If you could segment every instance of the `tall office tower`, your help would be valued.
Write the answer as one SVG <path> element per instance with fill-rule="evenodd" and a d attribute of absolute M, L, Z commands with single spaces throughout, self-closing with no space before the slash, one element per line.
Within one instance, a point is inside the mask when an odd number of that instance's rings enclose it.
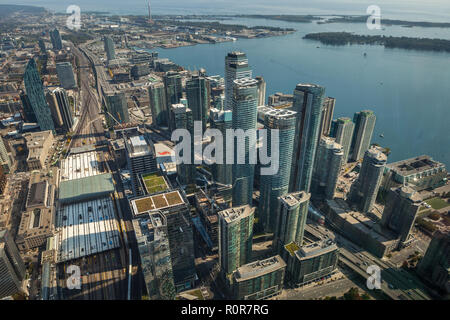
<path fill-rule="evenodd" d="M 276 222 L 276 227 L 274 231 L 273 246 L 275 252 L 282 253 L 284 246 L 292 242 L 296 242 L 299 246 L 303 244 L 304 231 L 307 219 L 310 194 L 302 191 L 298 192 L 290 193 L 278 198 L 278 207 L 276 210 L 277 217 Z"/>
<path fill-rule="evenodd" d="M 249 78 L 242 78 L 234 81 L 232 104 L 232 126 L 233 130 L 242 129 L 243 131 L 254 130 L 256 136 L 257 112 L 257 81 Z M 256 145 L 252 145 L 248 136 L 245 136 L 244 141 L 239 141 L 245 143 L 243 150 L 244 154 L 239 156 L 244 156 L 245 164 L 237 164 L 238 152 L 242 152 L 240 148 L 238 151 L 237 138 L 232 141 L 227 141 L 228 144 L 233 143 L 234 147 L 234 160 L 232 168 L 233 182 L 233 189 L 232 200 L 233 206 L 240 206 L 246 204 L 251 205 L 252 201 L 254 174 L 255 164 L 251 164 L 249 160 L 250 152 L 256 152 Z"/>
<path fill-rule="evenodd" d="M 26 269 L 23 261 L 19 253 L 19 251 L 15 243 L 8 230 L 6 229 L 0 231 L 0 299 L 18 293 L 22 290 L 22 282 L 25 277 Z"/>
<path fill-rule="evenodd" d="M 291 165 L 295 131 L 296 113 L 290 110 L 276 109 L 272 109 L 265 113 L 264 127 L 267 131 L 267 144 L 261 146 L 266 149 L 269 156 L 275 156 L 279 158 L 278 173 L 267 175 L 261 175 L 260 180 L 260 197 L 258 213 L 258 217 L 263 227 L 265 232 L 274 232 L 276 225 L 276 209 L 278 205 L 278 198 L 288 193 Z M 276 150 L 271 149 L 272 130 L 278 130 L 279 140 L 279 144 Z M 265 167 L 265 165 L 260 166 Z"/>
<path fill-rule="evenodd" d="M 252 248 L 253 229 L 255 208 L 253 208 L 248 205 L 244 205 L 227 209 L 218 213 L 219 219 L 219 256 L 220 268 L 224 275 L 229 275 L 239 267 L 249 262 L 251 258 Z"/>
<path fill-rule="evenodd" d="M 50 36 L 53 48 L 53 50 L 57 51 L 62 50 L 63 46 L 62 45 L 62 40 L 59 32 L 56 28 L 52 31 L 50 31 Z"/>
<path fill-rule="evenodd" d="M 3 169 L 4 173 L 9 173 L 12 165 L 10 155 L 9 157 L 8 151 L 6 147 L 5 142 L 3 139 L 4 138 L 0 136 L 0 164 Z"/>
<path fill-rule="evenodd" d="M 448 294 L 450 293 L 450 275 L 449 271 L 450 265 L 450 232 L 448 231 L 437 231 L 435 232 L 423 258 L 419 263 L 417 268 L 417 272 L 428 281 Z"/>
<path fill-rule="evenodd" d="M 45 43 L 43 39 L 39 39 L 38 43 L 40 50 L 42 54 L 46 54 L 46 48 Z"/>
<path fill-rule="evenodd" d="M 312 195 L 323 196 L 327 199 L 333 199 L 339 175 L 340 170 L 342 166 L 344 153 L 341 145 L 335 142 L 334 138 L 322 137 L 320 141 L 316 156 L 312 179 L 310 191 L 311 190 Z"/>
<path fill-rule="evenodd" d="M 170 71 L 165 74 L 163 78 L 164 88 L 165 86 L 166 104 L 170 110 L 170 105 L 181 103 L 182 94 L 183 90 L 181 77 L 179 73 Z M 172 114 L 169 110 L 169 128 L 173 131 L 174 129 L 174 119 L 172 118 Z"/>
<path fill-rule="evenodd" d="M 195 154 L 194 153 L 194 147 L 195 143 L 194 138 L 194 130 L 193 115 L 191 109 L 186 107 L 182 104 L 173 104 L 171 109 L 172 117 L 174 120 L 174 129 L 185 129 L 190 133 L 191 137 L 191 151 L 190 163 L 185 163 L 177 164 L 177 170 L 179 181 L 181 185 L 188 185 L 195 184 L 196 174 L 196 166 L 194 163 Z M 184 150 L 179 152 L 182 158 Z"/>
<path fill-rule="evenodd" d="M 359 175 L 356 181 L 352 185 L 350 189 L 349 200 L 356 204 L 359 210 L 363 212 L 370 212 L 372 209 L 375 202 L 387 160 L 387 156 L 383 153 L 381 148 L 373 146 L 368 150 L 365 153 Z"/>
<path fill-rule="evenodd" d="M 223 110 L 225 105 L 225 97 L 222 93 L 221 95 L 215 97 L 213 103 L 214 108 L 218 109 L 219 110 Z"/>
<path fill-rule="evenodd" d="M 176 290 L 173 277 L 173 271 L 172 267 L 166 216 L 161 212 L 155 212 L 142 215 L 132 221 L 138 247 L 144 280 L 147 289 L 148 295 L 151 300 L 175 300 Z"/>
<path fill-rule="evenodd" d="M 266 87 L 266 83 L 263 77 L 262 76 L 258 76 L 254 78 L 258 81 L 258 106 L 263 106 L 265 105 Z"/>
<path fill-rule="evenodd" d="M 330 134 L 330 136 L 335 138 L 337 143 L 341 144 L 343 148 L 344 154 L 343 158 L 345 164 L 348 160 L 353 134 L 355 126 L 351 119 L 347 117 L 341 117 L 332 121 L 332 128 Z"/>
<path fill-rule="evenodd" d="M 290 186 L 289 191 L 304 191 L 309 192 L 316 151 L 320 134 L 320 125 L 325 88 L 321 86 L 312 84 L 298 84 L 294 90 L 293 99 L 293 110 L 297 112 L 297 118 L 293 157 L 291 174 Z"/>
<path fill-rule="evenodd" d="M 54 124 L 56 128 L 58 128 L 63 126 L 63 122 L 61 114 L 58 105 L 55 94 L 51 91 L 46 89 L 45 94 L 46 100 L 49 106 Z"/>
<path fill-rule="evenodd" d="M 115 49 L 114 42 L 112 38 L 108 36 L 105 36 L 103 40 L 104 42 L 104 49 L 106 53 L 107 59 L 108 62 L 115 59 Z"/>
<path fill-rule="evenodd" d="M 323 100 L 323 104 L 322 108 L 323 108 L 320 127 L 320 136 L 329 136 L 330 132 L 331 124 L 333 117 L 334 110 L 336 101 L 336 99 L 331 97 L 327 97 Z"/>
<path fill-rule="evenodd" d="M 392 230 L 400 236 L 400 240 L 402 244 L 406 244 L 409 240 L 410 233 L 414 224 L 421 202 L 421 196 L 412 188 L 408 186 L 403 186 L 396 188 L 392 188 L 388 193 L 385 206 L 382 217 L 381 224 L 385 227 Z"/>
<path fill-rule="evenodd" d="M 212 164 L 211 167 L 212 174 L 214 181 L 218 182 L 222 184 L 231 185 L 232 183 L 232 164 L 226 164 L 226 130 L 232 128 L 232 111 L 228 110 L 227 111 L 220 109 L 212 108 L 210 111 L 210 121 L 212 129 L 218 129 L 222 133 L 223 139 L 223 155 L 222 164 L 216 163 Z"/>
<path fill-rule="evenodd" d="M 142 195 L 144 192 L 144 188 L 141 182 L 140 176 L 145 173 L 153 172 L 157 171 L 156 158 L 153 145 L 149 139 L 147 139 L 142 135 L 138 136 L 133 136 L 129 138 L 125 138 L 126 153 L 127 159 L 128 168 L 130 171 L 131 182 L 133 193 L 136 196 Z"/>
<path fill-rule="evenodd" d="M 123 92 L 116 92 L 112 93 L 106 93 L 106 105 L 108 113 L 106 118 L 110 127 L 118 123 L 126 123 L 130 121 L 128 107 L 127 100 Z"/>
<path fill-rule="evenodd" d="M 2 165 L 1 167 L 0 165 L 0 195 L 3 195 L 3 193 L 5 189 L 7 182 L 7 178 Z"/>
<path fill-rule="evenodd" d="M 169 118 L 164 86 L 164 84 L 160 82 L 152 84 L 148 87 L 149 92 L 149 98 L 150 106 L 152 114 L 152 118 L 153 124 L 159 126 L 168 127 L 168 118 Z"/>
<path fill-rule="evenodd" d="M 186 95 L 189 107 L 192 111 L 193 115 L 193 121 L 202 121 L 202 129 L 205 133 L 209 114 L 208 113 L 210 106 L 210 93 L 208 81 L 205 77 L 198 76 L 194 76 L 186 82 Z"/>
<path fill-rule="evenodd" d="M 35 117 L 34 111 L 31 105 L 28 95 L 23 92 L 20 93 L 20 98 L 22 103 L 23 111 L 23 115 L 26 121 L 30 122 L 35 123 L 37 122 L 36 115 Z"/>
<path fill-rule="evenodd" d="M 70 62 L 63 62 L 59 63 L 56 63 L 56 69 L 59 81 L 60 81 L 61 85 L 64 89 L 72 89 L 76 87 L 76 83 L 72 65 Z"/>
<path fill-rule="evenodd" d="M 39 73 L 37 69 L 36 63 L 34 59 L 30 59 L 25 70 L 24 77 L 24 81 L 26 92 L 35 115 L 39 126 L 42 131 L 51 130 L 55 133 L 54 123 L 53 122 L 50 109 L 45 98 L 44 89 Z"/>
<path fill-rule="evenodd" d="M 365 110 L 360 112 L 355 113 L 353 120 L 355 127 L 350 150 L 352 160 L 356 161 L 363 158 L 365 152 L 369 149 L 376 120 L 375 114 L 370 110 Z"/>
<path fill-rule="evenodd" d="M 233 93 L 234 83 L 233 85 L 234 80 L 244 78 L 252 78 L 252 71 L 249 66 L 247 57 L 245 53 L 235 51 L 227 54 L 225 58 L 225 110 L 232 110 Z"/>
<path fill-rule="evenodd" d="M 71 131 L 72 128 L 74 124 L 73 114 L 71 110 L 71 108 L 67 94 L 66 90 L 62 88 L 58 88 L 54 90 L 53 91 L 53 95 L 54 93 L 57 102 L 58 108 L 62 118 L 62 123 L 63 129 L 67 132 Z"/>

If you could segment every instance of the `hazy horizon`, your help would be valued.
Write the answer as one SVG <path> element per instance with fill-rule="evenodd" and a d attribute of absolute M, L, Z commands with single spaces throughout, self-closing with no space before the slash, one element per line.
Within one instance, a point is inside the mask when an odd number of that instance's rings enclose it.
<path fill-rule="evenodd" d="M 275 2 L 271 0 L 248 0 L 244 2 L 237 0 L 192 0 L 188 2 L 181 0 L 151 0 L 152 12 L 156 14 L 274 14 L 342 14 L 365 15 L 368 5 L 378 5 L 381 9 L 383 18 L 417 20 L 441 22 L 450 22 L 450 0 L 427 0 L 425 3 L 421 0 L 338 0 L 280 0 Z M 74 4 L 80 6 L 82 11 L 103 11 L 115 14 L 147 14 L 147 0 L 130 0 L 125 2 L 117 0 L 102 0 L 98 1 L 78 0 L 23 0 L 14 2 L 14 4 L 41 6 L 56 12 L 64 12 L 69 5 Z M 0 4 L 12 4 L 10 0 L 0 0 Z"/>

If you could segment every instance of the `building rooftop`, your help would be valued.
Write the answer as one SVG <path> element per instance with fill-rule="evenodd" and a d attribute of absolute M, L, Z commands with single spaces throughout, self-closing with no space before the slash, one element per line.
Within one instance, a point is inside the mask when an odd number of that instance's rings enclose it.
<path fill-rule="evenodd" d="M 325 254 L 334 251 L 338 249 L 337 245 L 330 239 L 326 239 L 328 240 L 322 240 L 306 245 L 302 246 L 299 250 L 296 251 L 296 254 L 299 259 L 307 259 Z"/>
<path fill-rule="evenodd" d="M 61 181 L 65 181 L 83 178 L 94 176 L 100 174 L 100 169 L 96 151 L 88 151 L 90 152 L 75 153 L 71 152 L 71 153 L 67 158 L 63 160 L 61 168 Z"/>
<path fill-rule="evenodd" d="M 18 231 L 17 236 L 22 238 L 31 237 L 48 234 L 52 232 L 54 220 L 53 213 L 51 208 L 36 208 L 32 210 L 27 211 L 22 214 L 21 220 Z"/>
<path fill-rule="evenodd" d="M 153 153 L 151 147 L 148 142 L 143 135 L 138 135 L 140 136 L 135 136 L 131 137 L 128 139 L 129 151 L 130 157 L 142 156 Z"/>
<path fill-rule="evenodd" d="M 105 173 L 97 175 L 73 180 L 64 181 L 60 183 L 59 194 L 59 201 L 63 203 L 75 202 L 82 201 L 95 198 L 103 197 L 112 193 L 113 193 L 115 189 L 111 173 Z"/>
<path fill-rule="evenodd" d="M 392 163 L 386 165 L 388 169 L 395 171 L 399 175 L 404 176 L 408 176 L 414 174 L 420 173 L 426 171 L 441 168 L 445 168 L 445 165 L 432 159 L 429 155 L 423 155 L 418 157 L 407 159 Z"/>
<path fill-rule="evenodd" d="M 56 228 L 55 243 L 57 255 L 56 256 L 57 263 L 66 261 L 120 247 L 120 240 L 118 227 L 118 223 L 115 217 L 113 203 L 110 197 L 103 198 L 67 205 L 63 205 L 57 213 L 56 220 Z"/>
<path fill-rule="evenodd" d="M 130 200 L 130 204 L 133 210 L 135 216 L 152 211 L 165 209 L 176 206 L 181 205 L 187 204 L 179 192 L 176 190 L 160 194 L 146 196 Z"/>
<path fill-rule="evenodd" d="M 218 213 L 219 217 L 226 221 L 228 223 L 230 223 L 239 219 L 247 217 L 253 214 L 255 210 L 255 208 L 248 205 L 243 206 L 230 208 L 225 210 L 221 211 Z"/>
<path fill-rule="evenodd" d="M 266 259 L 253 262 L 242 266 L 237 269 L 234 275 L 236 281 L 239 282 L 262 276 L 286 267 L 286 264 L 280 256 L 278 255 Z"/>
<path fill-rule="evenodd" d="M 158 193 L 169 189 L 169 187 L 163 176 L 157 172 L 152 173 L 144 174 L 143 173 L 142 177 L 147 193 L 150 194 Z"/>
<path fill-rule="evenodd" d="M 26 206 L 27 208 L 31 207 L 44 206 L 48 206 L 47 199 L 49 186 L 48 181 L 44 180 L 46 181 L 42 181 L 36 182 L 31 184 L 28 191 Z"/>
<path fill-rule="evenodd" d="M 259 82 L 255 79 L 250 78 L 246 77 L 238 79 L 237 79 L 232 82 L 239 87 L 245 87 L 256 86 L 258 83 Z"/>
<path fill-rule="evenodd" d="M 311 195 L 312 194 L 301 191 L 299 192 L 290 193 L 280 197 L 281 202 L 285 204 L 290 207 L 294 206 L 298 204 L 306 201 L 310 199 Z"/>

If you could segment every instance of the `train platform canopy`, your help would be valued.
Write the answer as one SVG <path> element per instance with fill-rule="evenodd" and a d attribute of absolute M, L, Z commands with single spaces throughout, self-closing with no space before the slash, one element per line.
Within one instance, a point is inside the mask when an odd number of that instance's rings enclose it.
<path fill-rule="evenodd" d="M 102 174 L 73 180 L 63 181 L 60 183 L 59 194 L 59 200 L 61 204 L 73 203 L 95 199 L 107 196 L 115 191 L 112 175 L 109 173 Z"/>

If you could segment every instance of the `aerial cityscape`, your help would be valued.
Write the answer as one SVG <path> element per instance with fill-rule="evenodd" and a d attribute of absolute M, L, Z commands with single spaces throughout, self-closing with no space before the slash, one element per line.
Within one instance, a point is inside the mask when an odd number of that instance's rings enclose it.
<path fill-rule="evenodd" d="M 275 303 L 285 300 L 448 300 L 450 296 L 450 113 L 450 16 L 440 13 L 412 17 L 412 13 L 397 15 L 395 6 L 384 20 L 384 5 L 360 6 L 344 14 L 336 9 L 304 13 L 290 12 L 292 0 L 279 10 L 244 7 L 240 10 L 214 9 L 214 0 L 202 11 L 193 5 L 173 10 L 173 1 L 133 1 L 132 9 L 111 5 L 48 4 L 44 0 L 0 5 L 0 300 L 175 300 L 186 302 L 208 300 L 262 300 Z M 185 314 L 200 313 L 190 305 Z"/>

